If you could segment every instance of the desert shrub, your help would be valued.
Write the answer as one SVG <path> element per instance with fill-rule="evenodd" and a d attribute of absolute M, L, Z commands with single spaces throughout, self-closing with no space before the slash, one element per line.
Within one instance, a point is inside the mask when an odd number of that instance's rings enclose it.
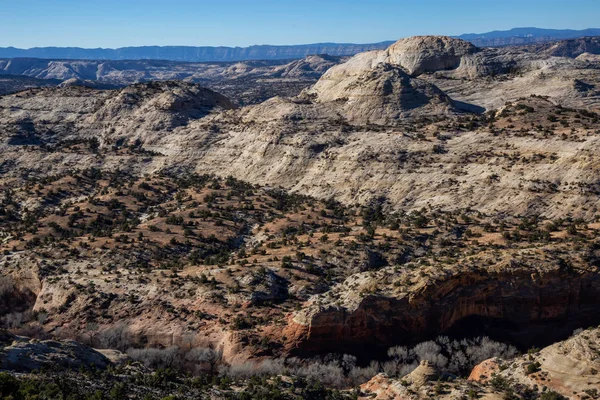
<path fill-rule="evenodd" d="M 178 346 L 172 346 L 165 348 L 131 348 L 127 349 L 127 354 L 135 361 L 139 362 L 147 367 L 154 369 L 167 370 L 176 370 L 181 372 L 192 373 L 196 375 L 207 372 L 211 375 L 214 375 L 223 362 L 223 351 L 210 348 L 204 348 L 200 347 L 190 348 L 181 348 Z M 240 376 L 253 376 L 249 373 L 246 375 L 240 374 Z M 270 370 L 265 363 L 265 371 Z M 229 372 L 225 370 L 222 372 Z"/>
<path fill-rule="evenodd" d="M 442 347 L 437 343 L 433 341 L 428 341 L 419 344 L 415 346 L 413 350 L 415 355 L 419 361 L 425 360 L 430 362 L 435 365 L 440 369 L 444 369 L 448 363 L 448 358 L 442 354 Z"/>
<path fill-rule="evenodd" d="M 67 395 L 72 394 L 73 388 L 68 387 L 62 379 L 55 379 L 55 382 L 46 382 L 40 379 L 30 378 L 17 378 L 7 373 L 0 372 L 0 398 L 18 400 L 41 399 L 74 398 Z"/>
<path fill-rule="evenodd" d="M 538 362 L 533 362 L 535 363 L 528 364 L 526 368 L 526 373 L 528 374 L 532 374 L 537 372 L 541 370 L 540 369 L 541 364 Z"/>
<path fill-rule="evenodd" d="M 545 392 L 540 396 L 540 400 L 566 400 L 567 398 L 556 392 L 552 391 L 547 391 L 549 392 Z"/>
<path fill-rule="evenodd" d="M 381 366 L 378 362 L 372 361 L 369 366 L 363 367 L 354 367 L 348 372 L 347 381 L 347 386 L 351 386 L 355 387 L 368 381 L 376 375 L 381 371 Z"/>
<path fill-rule="evenodd" d="M 507 379 L 499 375 L 493 374 L 490 383 L 493 388 L 500 391 L 506 391 L 511 389 L 510 384 Z"/>
<path fill-rule="evenodd" d="M 215 373 L 217 368 L 223 361 L 223 353 L 222 349 L 204 348 L 195 348 L 190 351 L 185 357 L 187 361 L 197 365 L 206 364 L 211 375 Z"/>

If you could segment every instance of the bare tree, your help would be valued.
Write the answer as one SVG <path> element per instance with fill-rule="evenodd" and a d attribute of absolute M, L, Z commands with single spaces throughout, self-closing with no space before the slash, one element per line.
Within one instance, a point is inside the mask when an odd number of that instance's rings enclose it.
<path fill-rule="evenodd" d="M 102 346 L 106 348 L 113 349 L 117 349 L 121 351 L 125 351 L 129 346 L 131 340 L 128 326 L 124 322 L 101 332 L 102 333 L 98 334 L 99 340 Z"/>
<path fill-rule="evenodd" d="M 191 357 L 189 358 L 194 360 L 199 363 L 208 363 L 209 367 L 210 374 L 213 375 L 216 371 L 216 367 L 222 362 L 223 358 L 223 349 L 215 349 L 210 347 L 208 348 L 196 348 L 191 350 L 188 354 Z"/>
<path fill-rule="evenodd" d="M 85 331 L 89 338 L 89 344 L 92 348 L 94 345 L 94 340 L 98 334 L 100 329 L 99 325 L 95 322 L 91 322 L 86 325 L 85 330 Z"/>
<path fill-rule="evenodd" d="M 183 349 L 192 350 L 192 349 L 196 343 L 197 339 L 196 334 L 190 333 L 182 336 L 181 342 L 182 346 Z"/>

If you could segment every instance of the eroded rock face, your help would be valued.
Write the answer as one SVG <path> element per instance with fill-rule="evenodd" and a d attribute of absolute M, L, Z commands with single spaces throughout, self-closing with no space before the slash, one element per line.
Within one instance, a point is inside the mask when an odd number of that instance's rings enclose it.
<path fill-rule="evenodd" d="M 417 36 L 399 40 L 388 48 L 386 52 L 388 62 L 401 66 L 412 76 L 418 76 L 424 73 L 457 68 L 460 64 L 463 57 L 478 52 L 478 48 L 469 42 L 444 36 Z"/>
<path fill-rule="evenodd" d="M 485 382 L 489 381 L 493 374 L 497 372 L 502 361 L 497 358 L 493 358 L 484 361 L 474 367 L 470 374 L 468 378 L 469 381 Z"/>
<path fill-rule="evenodd" d="M 38 261 L 29 257 L 19 255 L 12 257 L 12 262 L 18 267 L 10 272 L 5 269 L 0 277 L 0 317 L 10 313 L 18 313 L 28 310 L 32 308 L 41 289 L 42 285 L 39 275 Z M 8 261 L 10 257 L 5 257 L 4 260 Z"/>
<path fill-rule="evenodd" d="M 427 340 L 440 334 L 456 334 L 460 336 L 475 336 L 483 334 L 519 344 L 525 348 L 531 347 L 542 334 L 547 344 L 559 339 L 576 328 L 598 322 L 596 310 L 600 291 L 600 278 L 593 270 L 574 270 L 558 262 L 547 262 L 542 265 L 521 265 L 510 260 L 491 267 L 462 268 L 440 271 L 428 271 L 421 278 L 404 271 L 395 275 L 390 267 L 377 272 L 354 275 L 329 294 L 315 297 L 306 308 L 294 315 L 286 331 L 290 349 L 303 353 L 343 352 L 381 348 Z"/>
<path fill-rule="evenodd" d="M 409 384 L 419 387 L 423 386 L 429 382 L 438 380 L 440 378 L 440 374 L 430 362 L 426 360 L 422 360 L 417 368 L 407 375 L 405 379 Z"/>

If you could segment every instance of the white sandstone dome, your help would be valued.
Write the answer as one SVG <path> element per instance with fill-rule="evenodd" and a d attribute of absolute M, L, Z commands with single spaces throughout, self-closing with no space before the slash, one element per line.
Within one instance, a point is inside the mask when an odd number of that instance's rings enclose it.
<path fill-rule="evenodd" d="M 460 64 L 463 57 L 476 53 L 480 50 L 469 42 L 462 40 L 444 36 L 417 36 L 399 40 L 386 50 L 387 60 L 390 64 L 402 66 L 411 76 L 417 76 L 424 73 L 457 68 Z"/>

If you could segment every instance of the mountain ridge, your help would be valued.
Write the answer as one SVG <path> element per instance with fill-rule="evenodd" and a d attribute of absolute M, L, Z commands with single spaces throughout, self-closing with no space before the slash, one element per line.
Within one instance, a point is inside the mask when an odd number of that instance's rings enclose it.
<path fill-rule="evenodd" d="M 12 47 L 0 48 L 0 58 L 41 58 L 115 60 L 124 60 L 145 59 L 195 62 L 214 61 L 275 60 L 294 59 L 301 58 L 313 54 L 327 54 L 335 56 L 353 55 L 361 52 L 387 48 L 394 41 L 386 41 L 372 44 L 350 44 L 324 43 L 282 46 L 260 45 L 246 47 L 206 46 L 197 47 L 191 46 L 152 46 L 126 47 L 114 49 L 87 49 L 75 47 L 40 47 L 28 49 L 19 49 Z"/>
<path fill-rule="evenodd" d="M 582 30 L 563 29 L 548 29 L 532 27 L 524 27 L 520 28 L 515 28 L 508 30 L 498 30 L 482 33 L 469 33 L 456 36 L 457 38 L 469 41 L 477 46 L 486 47 L 491 47 L 513 45 L 525 45 L 538 43 L 542 43 L 559 40 L 580 38 L 590 36 L 596 36 L 600 35 L 600 29 L 594 28 L 590 28 Z"/>
<path fill-rule="evenodd" d="M 313 54 L 327 54 L 335 56 L 351 56 L 365 51 L 385 49 L 396 41 L 382 41 L 375 43 L 358 44 L 352 43 L 335 43 L 329 42 L 294 45 L 255 45 L 247 47 L 207 46 L 133 46 L 117 48 L 47 47 L 35 47 L 27 49 L 23 49 L 12 47 L 0 47 L 0 58 L 40 58 L 63 59 L 102 60 L 161 60 L 195 62 L 203 62 L 298 59 Z M 592 28 L 581 30 L 566 30 L 523 27 L 504 31 L 493 31 L 485 33 L 468 33 L 453 37 L 469 41 L 477 46 L 488 47 L 511 45 L 522 45 L 589 36 L 600 36 L 600 29 Z"/>
<path fill-rule="evenodd" d="M 482 38 L 495 38 L 518 37 L 560 36 L 564 38 L 572 38 L 579 37 L 579 35 L 594 36 L 600 34 L 600 29 L 594 28 L 589 28 L 581 30 L 565 29 L 548 29 L 532 27 L 523 27 L 519 28 L 513 28 L 509 30 L 496 30 L 483 33 L 468 33 L 457 36 L 459 39 L 468 40 Z"/>

